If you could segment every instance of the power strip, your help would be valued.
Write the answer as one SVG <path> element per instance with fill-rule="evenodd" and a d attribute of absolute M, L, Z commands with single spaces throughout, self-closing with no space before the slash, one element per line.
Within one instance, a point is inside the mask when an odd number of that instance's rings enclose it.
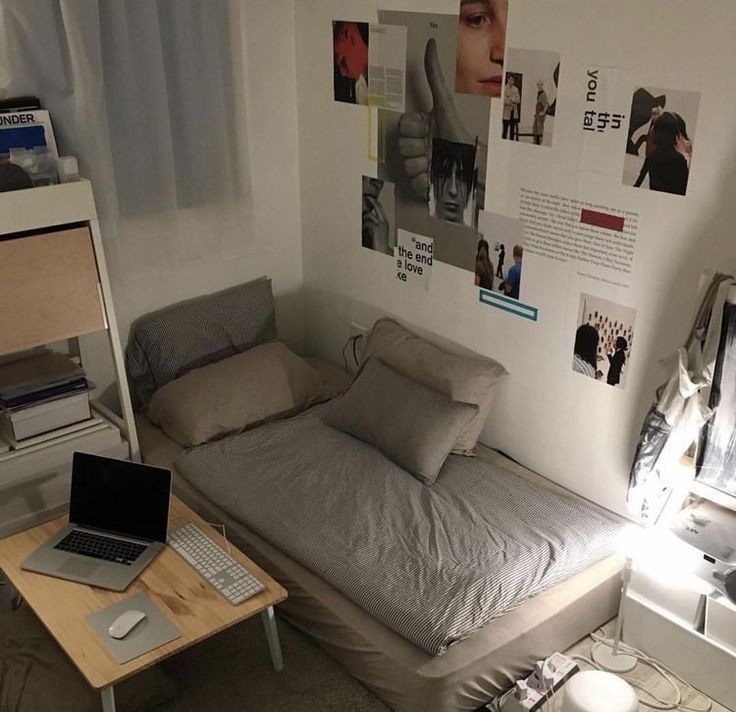
<path fill-rule="evenodd" d="M 573 675 L 579 671 L 577 664 L 571 659 L 560 653 L 556 652 L 545 660 L 538 661 L 533 672 L 526 678 L 516 682 L 512 691 L 507 695 L 502 707 L 503 712 L 534 712 L 540 709 L 565 682 Z M 489 703 L 478 710 L 490 710 L 495 708 Z"/>

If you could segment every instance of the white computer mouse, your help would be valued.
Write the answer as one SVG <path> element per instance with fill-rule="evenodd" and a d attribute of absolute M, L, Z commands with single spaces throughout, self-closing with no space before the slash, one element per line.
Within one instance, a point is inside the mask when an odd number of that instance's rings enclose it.
<path fill-rule="evenodd" d="M 108 630 L 110 637 L 117 639 L 122 639 L 131 632 L 133 628 L 146 618 L 147 614 L 138 610 L 128 610 L 121 614 L 110 626 Z"/>

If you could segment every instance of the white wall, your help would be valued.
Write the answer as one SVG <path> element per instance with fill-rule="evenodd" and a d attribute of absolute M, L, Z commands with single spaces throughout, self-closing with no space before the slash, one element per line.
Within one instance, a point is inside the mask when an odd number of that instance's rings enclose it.
<path fill-rule="evenodd" d="M 503 145 L 496 137 L 490 141 L 487 207 L 513 205 L 511 158 L 540 162 L 540 174 L 559 178 L 556 188 L 577 192 L 594 191 L 607 201 L 640 211 L 641 223 L 634 268 L 625 300 L 601 287 L 597 295 L 637 308 L 637 340 L 624 391 L 572 374 L 570 362 L 580 292 L 591 288 L 576 278 L 551 283 L 539 292 L 542 317 L 535 324 L 480 305 L 470 273 L 436 262 L 429 293 L 398 283 L 388 257 L 360 247 L 360 175 L 375 175 L 376 167 L 367 157 L 368 110 L 332 101 L 331 19 L 376 20 L 376 2 L 319 0 L 295 5 L 301 199 L 307 346 L 337 361 L 351 321 L 367 324 L 386 312 L 501 361 L 510 371 L 481 439 L 575 491 L 613 509 L 622 511 L 632 455 L 642 418 L 664 373 L 655 364 L 684 341 L 695 306 L 698 277 L 704 268 L 736 269 L 736 248 L 732 230 L 736 219 L 736 135 L 732 128 L 736 97 L 727 75 L 736 58 L 731 35 L 736 23 L 736 5 L 713 1 L 695 4 L 686 0 L 629 1 L 613 4 L 598 0 L 549 1 L 512 0 L 508 46 L 558 50 L 563 57 L 553 148 Z M 700 90 L 701 100 L 688 195 L 684 198 L 638 191 L 601 176 L 576 176 L 578 154 L 565 148 L 573 145 L 579 117 L 564 109 L 580 102 L 581 88 L 570 68 L 587 64 L 636 68 L 632 80 L 642 85 Z M 393 0 L 385 9 L 457 13 L 458 0 Z M 500 107 L 493 103 L 490 136 L 501 137 Z"/>

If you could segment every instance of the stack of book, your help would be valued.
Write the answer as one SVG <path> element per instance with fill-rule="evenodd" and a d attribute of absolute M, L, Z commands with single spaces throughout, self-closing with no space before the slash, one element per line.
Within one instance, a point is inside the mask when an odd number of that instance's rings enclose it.
<path fill-rule="evenodd" d="M 82 427 L 92 419 L 89 402 L 89 385 L 82 368 L 64 354 L 52 351 L 42 351 L 31 356 L 0 365 L 0 435 L 12 448 L 18 448 L 44 434 L 53 433 L 63 428 Z"/>
<path fill-rule="evenodd" d="M 54 184 L 58 182 L 57 162 L 59 155 L 49 112 L 41 108 L 41 103 L 37 97 L 27 96 L 0 99 L 0 191 L 11 190 Z"/>

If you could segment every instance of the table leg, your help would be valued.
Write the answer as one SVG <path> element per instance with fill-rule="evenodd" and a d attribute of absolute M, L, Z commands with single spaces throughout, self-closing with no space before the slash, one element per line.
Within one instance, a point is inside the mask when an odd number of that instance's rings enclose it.
<path fill-rule="evenodd" d="M 273 666 L 276 671 L 281 671 L 283 668 L 283 662 L 280 642 L 275 620 L 274 610 L 272 605 L 261 613 Z"/>
<path fill-rule="evenodd" d="M 23 604 L 23 599 L 21 595 L 12 583 L 8 582 L 10 587 L 11 599 L 11 610 L 16 610 Z"/>
<path fill-rule="evenodd" d="M 116 708 L 114 691 L 114 687 L 111 685 L 104 688 L 101 691 L 102 706 L 103 712 L 116 712 Z"/>

